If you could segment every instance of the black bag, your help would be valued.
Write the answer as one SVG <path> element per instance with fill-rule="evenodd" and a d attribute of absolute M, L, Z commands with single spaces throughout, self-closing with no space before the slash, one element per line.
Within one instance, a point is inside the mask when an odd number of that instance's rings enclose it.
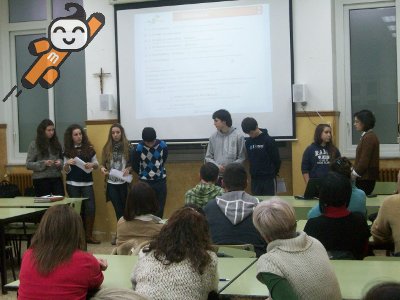
<path fill-rule="evenodd" d="M 6 180 L 2 180 L 0 183 L 0 198 L 13 198 L 21 195 L 21 194 L 17 185 L 14 184 L 9 182 Z"/>

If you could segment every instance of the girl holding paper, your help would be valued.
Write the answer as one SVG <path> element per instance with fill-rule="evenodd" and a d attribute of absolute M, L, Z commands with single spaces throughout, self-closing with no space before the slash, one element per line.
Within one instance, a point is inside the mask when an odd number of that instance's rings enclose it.
<path fill-rule="evenodd" d="M 53 195 L 65 195 L 62 174 L 62 148 L 57 136 L 53 122 L 49 119 L 45 119 L 38 125 L 36 138 L 29 146 L 27 156 L 26 165 L 27 169 L 33 171 L 32 177 L 35 194 L 38 197 L 52 194 Z"/>
<path fill-rule="evenodd" d="M 66 173 L 66 189 L 69 197 L 83 197 L 88 199 L 82 202 L 81 215 L 84 222 L 86 234 L 86 243 L 99 244 L 100 242 L 93 237 L 92 234 L 95 217 L 95 200 L 94 195 L 92 170 L 98 168 L 98 162 L 96 157 L 96 153 L 85 132 L 81 126 L 77 124 L 73 124 L 68 127 L 64 135 L 64 170 Z"/>
<path fill-rule="evenodd" d="M 131 170 L 129 162 L 130 145 L 126 137 L 124 128 L 120 124 L 116 123 L 116 124 L 111 125 L 109 132 L 107 141 L 103 148 L 102 155 L 102 164 L 100 169 L 103 175 L 105 175 L 107 184 L 106 191 L 106 200 L 112 202 L 115 212 L 117 220 L 121 218 L 124 212 L 128 188 L 128 182 L 129 180 L 128 175 Z M 110 174 L 111 170 L 116 170 L 121 172 L 124 178 L 117 177 Z"/>

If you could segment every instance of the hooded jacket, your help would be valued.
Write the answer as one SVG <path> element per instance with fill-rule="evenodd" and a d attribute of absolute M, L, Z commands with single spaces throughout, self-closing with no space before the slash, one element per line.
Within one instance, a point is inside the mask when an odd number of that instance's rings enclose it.
<path fill-rule="evenodd" d="M 228 133 L 223 133 L 219 131 L 216 132 L 210 137 L 205 158 L 205 161 L 213 163 L 219 167 L 221 165 L 225 166 L 231 163 L 242 163 L 245 159 L 245 142 L 244 137 L 240 131 L 233 127 L 230 127 Z"/>
<path fill-rule="evenodd" d="M 252 216 L 255 206 L 259 203 L 258 199 L 250 195 L 243 191 L 231 191 L 224 194 L 209 202 L 204 208 L 212 239 L 215 244 L 253 244 L 258 257 L 266 251 L 266 243 L 262 238 L 254 226 L 252 220 Z"/>

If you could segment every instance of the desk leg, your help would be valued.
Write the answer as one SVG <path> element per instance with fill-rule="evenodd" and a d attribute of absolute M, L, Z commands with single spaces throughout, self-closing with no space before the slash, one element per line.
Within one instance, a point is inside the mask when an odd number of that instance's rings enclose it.
<path fill-rule="evenodd" d="M 7 283 L 7 272 L 6 265 L 5 246 L 5 237 L 4 224 L 0 224 L 0 258 L 1 278 L 1 284 L 2 294 L 7 294 L 7 292 L 4 287 Z"/>

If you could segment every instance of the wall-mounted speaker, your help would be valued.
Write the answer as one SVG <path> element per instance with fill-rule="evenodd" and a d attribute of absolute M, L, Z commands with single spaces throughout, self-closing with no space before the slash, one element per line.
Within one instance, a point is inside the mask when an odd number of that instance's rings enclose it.
<path fill-rule="evenodd" d="M 113 109 L 113 96 L 110 94 L 101 94 L 100 97 L 100 111 L 112 111 Z"/>
<path fill-rule="evenodd" d="M 292 98 L 294 103 L 304 103 L 307 101 L 306 96 L 306 85 L 304 84 L 293 84 L 292 89 Z"/>

